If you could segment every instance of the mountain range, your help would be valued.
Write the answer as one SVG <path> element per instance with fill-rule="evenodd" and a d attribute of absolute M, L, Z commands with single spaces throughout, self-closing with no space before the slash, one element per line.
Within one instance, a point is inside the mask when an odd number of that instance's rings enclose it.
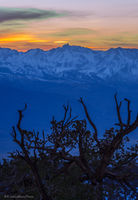
<path fill-rule="evenodd" d="M 90 79 L 115 80 L 121 80 L 138 81 L 138 49 L 128 49 L 117 47 L 119 48 L 112 48 L 106 51 L 95 51 L 91 49 L 78 46 L 70 46 L 69 44 L 65 44 L 63 47 L 59 47 L 48 51 L 46 51 L 39 49 L 31 49 L 25 52 L 18 52 L 18 51 L 6 48 L 0 48 L 0 74 L 2 75 L 9 74 L 13 75 L 17 75 L 32 79 L 44 80 L 49 79 L 66 79 L 70 78 L 77 79 L 83 78 Z"/>

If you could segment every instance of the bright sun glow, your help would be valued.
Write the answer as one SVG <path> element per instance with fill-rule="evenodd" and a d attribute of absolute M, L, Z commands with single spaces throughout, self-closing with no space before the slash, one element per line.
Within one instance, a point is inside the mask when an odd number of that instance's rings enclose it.
<path fill-rule="evenodd" d="M 54 41 L 55 44 L 63 44 L 68 43 L 68 41 Z"/>

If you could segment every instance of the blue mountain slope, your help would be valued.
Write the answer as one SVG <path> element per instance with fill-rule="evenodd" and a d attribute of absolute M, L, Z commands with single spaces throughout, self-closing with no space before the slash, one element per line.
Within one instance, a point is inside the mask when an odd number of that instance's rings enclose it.
<path fill-rule="evenodd" d="M 19 52 L 15 50 L 6 49 L 0 48 L 0 72 L 2 71 L 3 73 L 10 72 L 17 75 L 22 75 L 32 79 L 46 79 L 50 76 L 51 77 L 62 78 L 68 75 L 74 73 L 81 77 L 86 76 L 92 79 L 95 77 L 100 78 L 105 80 L 110 79 L 117 79 L 122 80 L 122 79 L 131 81 L 136 80 L 138 81 L 138 49 L 124 49 L 122 48 L 110 49 L 107 51 L 94 51 L 90 49 L 82 47 L 76 46 L 65 45 L 61 47 L 47 51 L 44 51 L 40 49 L 33 49 L 26 52 Z"/>

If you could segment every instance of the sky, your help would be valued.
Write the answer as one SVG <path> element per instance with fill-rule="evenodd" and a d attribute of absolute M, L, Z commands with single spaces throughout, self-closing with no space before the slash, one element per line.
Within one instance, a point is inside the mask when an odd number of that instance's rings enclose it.
<path fill-rule="evenodd" d="M 128 48 L 138 48 L 138 0 L 71 0 L 67 1 L 63 0 L 22 0 L 24 1 L 16 0 L 0 0 L 0 47 L 12 48 L 21 51 L 26 51 L 33 48 L 39 48 L 47 50 L 69 43 L 71 45 L 77 45 L 100 50 L 105 50 L 111 48 L 121 47 Z"/>

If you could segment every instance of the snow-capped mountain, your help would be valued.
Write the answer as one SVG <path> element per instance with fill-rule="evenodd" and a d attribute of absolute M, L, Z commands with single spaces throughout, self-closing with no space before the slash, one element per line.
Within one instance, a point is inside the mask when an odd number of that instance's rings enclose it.
<path fill-rule="evenodd" d="M 0 73 L 14 74 L 21 75 L 32 78 L 38 78 L 45 79 L 49 76 L 59 78 L 72 77 L 70 76 L 76 77 L 75 76 L 80 78 L 85 77 L 93 78 L 94 77 L 104 79 L 111 79 L 115 78 L 127 80 L 138 80 L 138 49 L 128 49 L 120 48 L 110 49 L 106 51 L 95 51 L 88 48 L 77 46 L 71 46 L 67 44 L 62 47 L 59 47 L 48 51 L 44 51 L 40 49 L 32 49 L 26 52 L 18 52 L 18 51 L 5 48 L 0 48 Z"/>

